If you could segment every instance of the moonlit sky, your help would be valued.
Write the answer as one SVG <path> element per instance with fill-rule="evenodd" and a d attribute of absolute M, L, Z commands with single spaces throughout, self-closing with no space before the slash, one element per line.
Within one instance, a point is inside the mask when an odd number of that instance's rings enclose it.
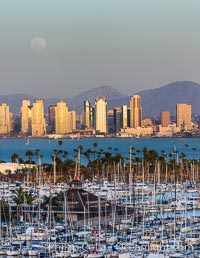
<path fill-rule="evenodd" d="M 15 93 L 25 93 L 42 98 L 56 97 L 61 98 L 72 97 L 84 91 L 103 85 L 111 86 L 128 95 L 146 89 L 159 87 L 174 81 L 185 80 L 190 80 L 200 83 L 200 0 L 194 0 L 13 0 L 0 0 L 0 96 Z M 47 40 L 47 47 L 42 51 L 35 51 L 31 46 L 31 40 L 37 37 L 41 37 Z"/>

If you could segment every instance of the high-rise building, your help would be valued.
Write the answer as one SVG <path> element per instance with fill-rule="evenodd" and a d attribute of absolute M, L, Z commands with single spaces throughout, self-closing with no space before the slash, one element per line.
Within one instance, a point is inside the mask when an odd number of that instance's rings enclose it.
<path fill-rule="evenodd" d="M 164 127 L 168 127 L 169 126 L 171 122 L 170 117 L 170 112 L 168 111 L 165 111 L 161 112 L 161 126 Z"/>
<path fill-rule="evenodd" d="M 55 113 L 56 105 L 50 105 L 48 109 L 49 109 L 49 122 L 50 132 L 53 133 L 51 132 L 55 133 Z"/>
<path fill-rule="evenodd" d="M 127 105 L 123 105 L 122 108 L 121 117 L 122 115 L 121 124 L 122 122 L 121 126 L 124 130 L 125 129 L 128 127 L 128 109 Z"/>
<path fill-rule="evenodd" d="M 23 134 L 27 134 L 27 135 L 31 134 L 31 104 L 29 99 L 24 99 L 23 101 L 22 99 L 22 104 L 20 112 L 21 112 L 21 133 Z"/>
<path fill-rule="evenodd" d="M 127 111 L 127 125 L 129 129 L 130 127 L 130 106 Z"/>
<path fill-rule="evenodd" d="M 115 129 L 114 118 L 114 109 L 110 109 L 108 110 L 107 111 L 107 131 L 110 135 L 111 134 L 115 133 Z"/>
<path fill-rule="evenodd" d="M 130 127 L 133 128 L 141 127 L 142 117 L 141 99 L 142 98 L 138 95 L 135 95 L 131 98 L 130 103 Z"/>
<path fill-rule="evenodd" d="M 67 123 L 68 123 L 67 119 L 68 115 L 68 108 L 65 102 L 63 101 L 59 101 L 55 109 L 55 133 L 60 134 L 66 134 L 68 132 L 67 127 Z"/>
<path fill-rule="evenodd" d="M 12 128 L 11 129 L 12 121 L 12 113 L 10 113 L 9 108 L 9 107 L 6 103 L 2 103 L 0 106 L 0 134 L 5 134 L 10 133 Z"/>
<path fill-rule="evenodd" d="M 32 116 L 32 136 L 44 136 L 46 133 L 46 123 L 44 115 L 44 100 L 42 99 L 36 99 L 33 104 L 31 116 Z"/>
<path fill-rule="evenodd" d="M 177 127 L 180 127 L 181 131 L 187 131 L 187 130 L 191 129 L 191 121 L 192 109 L 191 105 L 185 104 L 177 104 L 176 109 L 176 115 L 177 123 Z"/>
<path fill-rule="evenodd" d="M 87 100 L 85 101 L 84 102 L 84 124 L 85 128 L 90 128 L 91 126 L 91 103 Z"/>
<path fill-rule="evenodd" d="M 101 133 L 107 133 L 107 101 L 105 97 L 103 96 L 98 96 L 95 100 L 95 127 L 96 131 L 97 131 Z"/>
<path fill-rule="evenodd" d="M 115 133 L 119 133 L 120 131 L 121 126 L 122 122 L 122 118 L 121 120 L 122 116 L 121 115 L 122 111 L 121 107 L 115 107 L 114 110 L 114 121 L 115 129 Z"/>
<path fill-rule="evenodd" d="M 83 124 L 84 124 L 83 120 L 84 120 L 83 114 L 81 113 L 77 113 L 76 116 L 76 128 L 78 129 L 82 129 Z"/>
<path fill-rule="evenodd" d="M 68 112 L 67 121 L 67 131 L 70 132 L 71 132 L 76 129 L 76 112 L 77 111 L 73 110 Z"/>
<path fill-rule="evenodd" d="M 95 109 L 92 105 L 90 108 L 90 118 L 91 128 L 94 128 L 95 118 Z"/>

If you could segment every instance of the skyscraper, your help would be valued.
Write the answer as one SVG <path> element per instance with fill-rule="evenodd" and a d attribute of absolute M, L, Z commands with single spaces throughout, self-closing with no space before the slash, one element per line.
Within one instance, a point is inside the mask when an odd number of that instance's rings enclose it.
<path fill-rule="evenodd" d="M 110 135 L 111 134 L 115 133 L 115 129 L 114 118 L 114 109 L 110 109 L 108 110 L 107 111 L 107 131 Z"/>
<path fill-rule="evenodd" d="M 49 111 L 49 122 L 50 132 L 53 133 L 51 132 L 55 133 L 55 113 L 56 105 L 50 105 L 48 109 Z"/>
<path fill-rule="evenodd" d="M 126 129 L 128 126 L 128 110 L 127 105 L 123 105 L 122 108 L 122 114 L 121 112 L 122 120 L 121 118 L 122 123 L 121 127 L 124 129 Z"/>
<path fill-rule="evenodd" d="M 121 126 L 122 122 L 122 121 L 121 117 L 122 118 L 121 114 L 122 110 L 121 107 L 115 107 L 114 110 L 114 121 L 115 129 L 115 133 L 119 133 L 120 131 Z"/>
<path fill-rule="evenodd" d="M 67 120 L 68 112 L 68 108 L 65 102 L 63 101 L 59 101 L 57 104 L 56 108 L 55 109 L 55 133 L 59 134 L 63 134 L 67 133 L 68 129 L 67 131 Z"/>
<path fill-rule="evenodd" d="M 90 109 L 90 122 L 91 128 L 94 128 L 94 124 L 95 118 L 94 119 L 95 114 L 94 116 L 95 112 L 95 110 L 93 106 L 91 106 Z"/>
<path fill-rule="evenodd" d="M 91 105 L 89 101 L 87 100 L 85 101 L 84 102 L 84 124 L 86 128 L 90 128 L 91 126 Z"/>
<path fill-rule="evenodd" d="M 36 99 L 33 104 L 31 116 L 32 116 L 32 136 L 44 136 L 46 133 L 46 123 L 44 115 L 44 100 L 42 99 Z"/>
<path fill-rule="evenodd" d="M 76 112 L 77 111 L 73 110 L 68 112 L 67 121 L 67 131 L 70 132 L 71 132 L 76 129 Z"/>
<path fill-rule="evenodd" d="M 12 118 L 12 113 L 10 113 L 9 108 L 9 107 L 6 103 L 2 103 L 0 106 L 0 134 L 6 134 L 11 132 Z"/>
<path fill-rule="evenodd" d="M 138 95 L 135 95 L 131 98 L 130 103 L 130 127 L 133 128 L 141 127 L 142 117 L 141 99 L 142 98 Z"/>
<path fill-rule="evenodd" d="M 171 122 L 170 117 L 170 112 L 168 111 L 165 111 L 161 112 L 161 126 L 164 127 L 168 127 L 169 126 Z"/>
<path fill-rule="evenodd" d="M 191 119 L 192 109 L 191 105 L 185 104 L 177 104 L 176 108 L 176 112 L 177 126 L 180 127 L 181 131 L 186 131 L 190 129 L 191 129 Z"/>
<path fill-rule="evenodd" d="M 24 134 L 31 134 L 31 104 L 29 99 L 26 99 L 22 100 L 21 113 L 21 133 Z"/>
<path fill-rule="evenodd" d="M 101 133 L 107 133 L 107 101 L 105 97 L 103 96 L 98 96 L 95 100 L 95 129 Z"/>

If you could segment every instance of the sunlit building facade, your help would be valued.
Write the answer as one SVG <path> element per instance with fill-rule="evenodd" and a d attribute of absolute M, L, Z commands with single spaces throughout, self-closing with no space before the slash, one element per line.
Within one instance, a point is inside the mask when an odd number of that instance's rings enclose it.
<path fill-rule="evenodd" d="M 103 96 L 98 96 L 95 100 L 95 128 L 97 132 L 103 133 L 107 133 L 107 101 L 105 97 Z"/>
<path fill-rule="evenodd" d="M 22 103 L 20 111 L 21 113 L 21 133 L 27 135 L 31 134 L 31 103 L 29 99 L 26 99 L 22 100 Z"/>
<path fill-rule="evenodd" d="M 177 127 L 180 127 L 181 131 L 186 131 L 191 129 L 191 121 L 192 109 L 191 105 L 185 104 L 177 104 L 176 107 L 176 115 L 177 123 Z"/>
<path fill-rule="evenodd" d="M 55 133 L 58 134 L 66 134 L 68 132 L 67 127 L 68 108 L 66 103 L 63 101 L 59 101 L 56 106 L 55 111 Z"/>
<path fill-rule="evenodd" d="M 141 97 L 139 95 L 135 95 L 131 98 L 130 103 L 130 128 L 134 128 L 141 127 L 142 121 L 142 114 L 141 101 Z"/>
<path fill-rule="evenodd" d="M 40 137 L 46 135 L 46 123 L 44 113 L 44 100 L 42 99 L 36 99 L 33 104 L 31 115 L 32 117 L 32 136 L 36 136 Z"/>
<path fill-rule="evenodd" d="M 126 129 L 128 126 L 128 109 L 127 105 L 123 105 L 122 108 L 122 113 L 121 111 L 122 120 L 121 118 L 122 123 L 121 127 L 124 129 Z"/>
<path fill-rule="evenodd" d="M 171 122 L 170 117 L 170 112 L 168 111 L 165 111 L 161 112 L 161 126 L 164 127 L 168 127 L 169 126 Z"/>
<path fill-rule="evenodd" d="M 67 132 L 71 132 L 76 129 L 76 112 L 77 111 L 73 110 L 68 112 L 67 121 Z"/>
<path fill-rule="evenodd" d="M 9 110 L 9 106 L 5 103 L 2 103 L 0 106 L 0 134 L 7 134 L 11 132 L 12 126 L 11 127 L 12 123 L 12 114 Z"/>

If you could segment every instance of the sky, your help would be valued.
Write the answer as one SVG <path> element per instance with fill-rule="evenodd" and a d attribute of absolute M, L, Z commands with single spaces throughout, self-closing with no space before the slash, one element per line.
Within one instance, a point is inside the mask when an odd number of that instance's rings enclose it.
<path fill-rule="evenodd" d="M 125 94 L 130 95 L 142 90 L 159 87 L 174 81 L 190 80 L 200 83 L 200 14 L 200 0 L 194 0 L 27 0 L 0 0 L 0 95 L 4 95 L 16 93 L 25 93 L 33 96 L 45 98 L 57 97 L 62 99 L 75 96 L 84 91 L 104 85 L 111 86 Z M 39 38 L 36 44 L 34 38 Z"/>

